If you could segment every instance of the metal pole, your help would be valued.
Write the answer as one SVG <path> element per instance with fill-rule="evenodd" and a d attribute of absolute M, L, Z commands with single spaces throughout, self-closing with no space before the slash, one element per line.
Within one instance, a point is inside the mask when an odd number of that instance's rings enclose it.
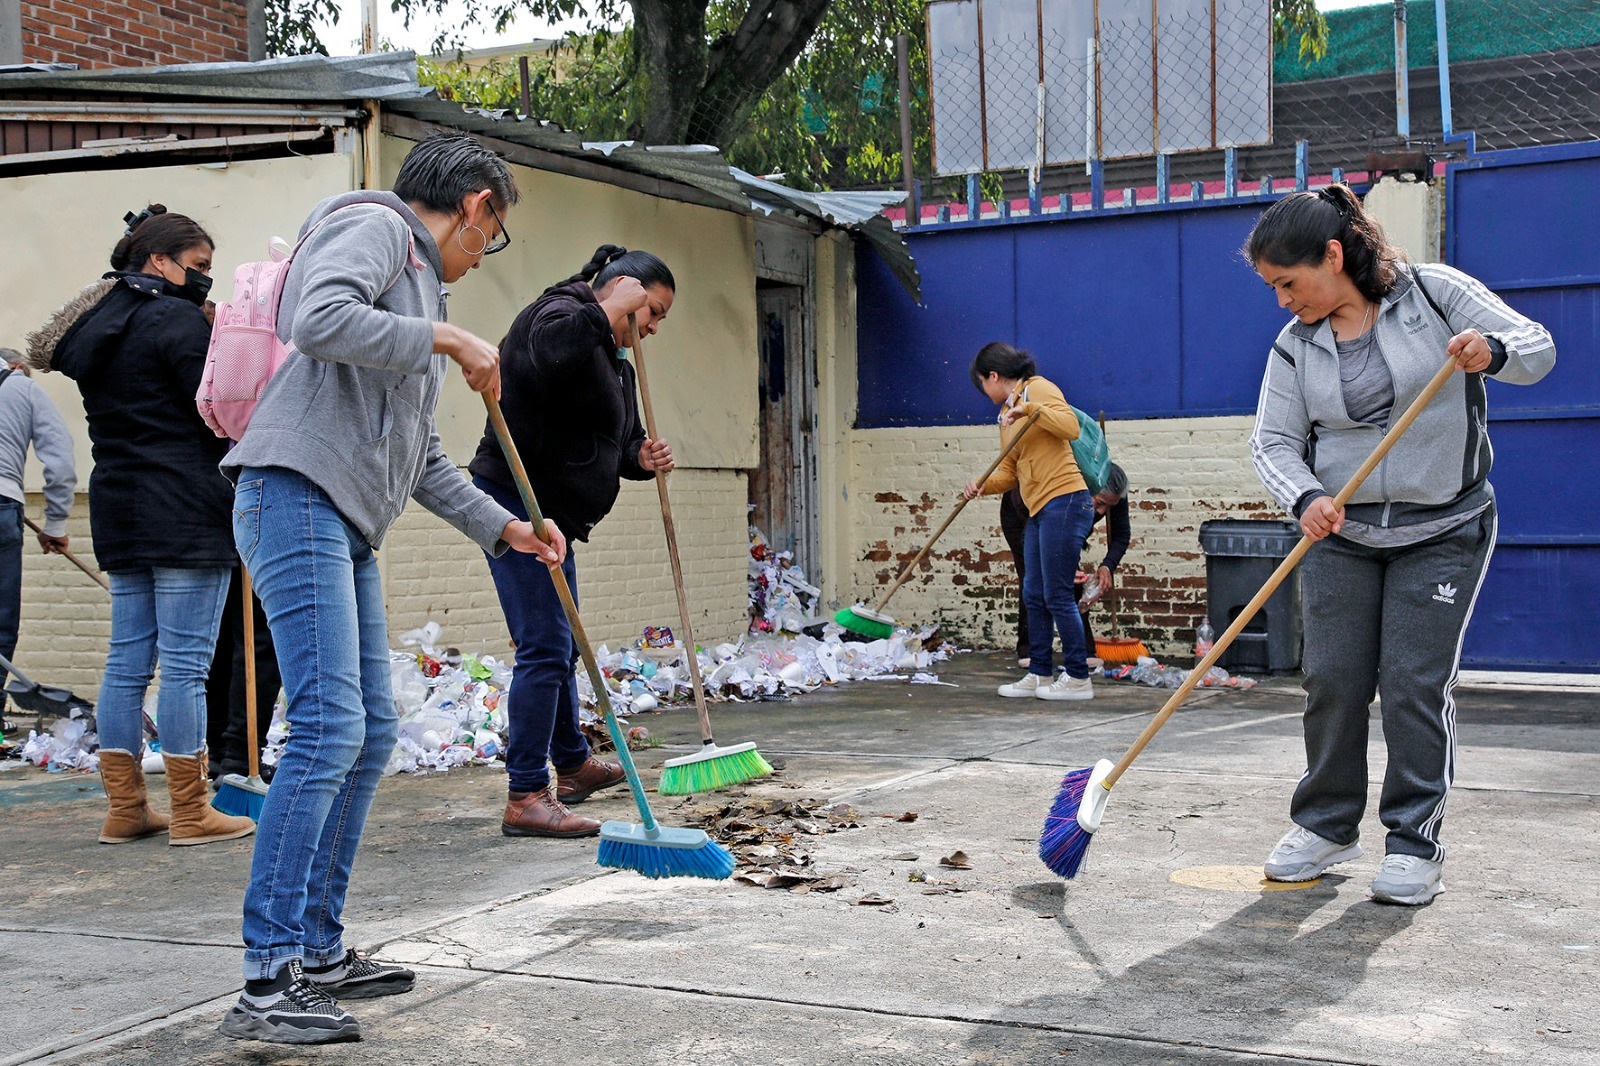
<path fill-rule="evenodd" d="M 523 117 L 531 119 L 531 79 L 529 61 L 529 57 L 525 54 L 519 57 L 520 97 Z"/>
<path fill-rule="evenodd" d="M 1407 26 L 1406 0 L 1394 0 L 1395 69 L 1396 73 L 1396 119 L 1398 135 L 1408 143 L 1410 138 Z"/>
<path fill-rule="evenodd" d="M 1435 0 L 1438 71 L 1443 135 L 1443 140 L 1449 140 L 1453 134 L 1453 121 L 1450 88 L 1446 0 Z"/>
<path fill-rule="evenodd" d="M 898 79 L 900 133 L 902 160 L 902 175 L 906 193 L 907 226 L 920 223 L 920 213 L 917 202 L 914 168 L 909 57 L 909 44 L 907 36 L 903 33 L 897 35 L 895 44 Z"/>

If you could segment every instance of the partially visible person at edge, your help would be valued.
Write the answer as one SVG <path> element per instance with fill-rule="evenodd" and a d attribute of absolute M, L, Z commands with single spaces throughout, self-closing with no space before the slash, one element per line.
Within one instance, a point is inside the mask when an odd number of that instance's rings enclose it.
<path fill-rule="evenodd" d="M 207 742 L 216 758 L 210 769 L 213 780 L 225 775 L 249 773 L 249 747 L 253 742 L 258 753 L 264 747 L 281 681 L 269 624 L 258 596 L 251 594 L 254 646 L 250 651 L 254 659 L 256 714 L 255 735 L 250 736 L 246 695 L 246 645 L 244 637 L 243 568 L 235 566 L 232 571 L 207 688 L 208 725 Z M 263 780 L 271 782 L 273 767 L 257 764 Z"/>
<path fill-rule="evenodd" d="M 256 830 L 250 818 L 220 814 L 208 804 L 205 690 L 230 569 L 237 562 L 230 531 L 231 494 L 216 466 L 226 447 L 203 423 L 194 402 L 210 336 L 202 305 L 210 288 L 214 241 L 196 221 L 157 204 L 125 217 L 127 228 L 109 258 L 113 270 L 59 311 L 48 325 L 30 337 L 29 362 L 73 377 L 82 395 L 94 465 L 89 481 L 90 522 L 96 559 L 109 576 L 112 600 L 110 647 L 96 708 L 101 776 L 111 806 L 98 838 L 104 843 L 121 843 L 166 831 L 171 844 L 200 844 L 246 836 Z M 158 661 L 161 672 L 156 714 L 172 812 L 170 820 L 149 808 L 141 768 L 144 697 Z"/>
<path fill-rule="evenodd" d="M 499 393 L 498 358 L 494 345 L 445 321 L 445 284 L 457 281 L 509 242 L 501 218 L 519 197 L 506 164 L 467 134 L 443 131 L 415 145 L 402 163 L 392 192 L 360 191 L 329 197 L 311 211 L 283 288 L 277 333 L 293 349 L 263 395 L 242 438 L 221 466 L 235 482 L 234 538 L 270 621 L 285 691 L 289 735 L 263 808 L 243 911 L 245 989 L 220 1026 L 224 1035 L 288 1043 L 320 1043 L 360 1038 L 360 1024 L 337 1001 L 410 991 L 413 971 L 367 959 L 345 942 L 342 918 L 352 865 L 380 777 L 398 737 L 383 594 L 375 552 L 411 497 L 494 555 L 512 548 L 556 565 L 564 556 L 564 541 L 552 524 L 539 533 L 470 485 L 442 450 L 433 415 L 452 360 L 475 392 Z"/>
<path fill-rule="evenodd" d="M 43 553 L 60 553 L 70 548 L 65 524 L 72 505 L 76 480 L 72 438 L 61 416 L 47 394 L 28 375 L 21 353 L 11 348 L 0 349 L 0 657 L 12 661 L 19 637 L 25 508 L 24 465 L 31 445 L 44 473 L 45 520 L 36 538 Z M 10 729 L 4 724 L 6 668 L 0 664 L 0 730 Z"/>
<path fill-rule="evenodd" d="M 1408 265 L 1346 185 L 1288 196 L 1262 213 L 1243 250 L 1246 258 L 1294 316 L 1269 352 L 1251 445 L 1261 481 L 1315 542 L 1302 563 L 1306 769 L 1289 806 L 1293 827 L 1274 848 L 1263 869 L 1271 880 L 1304 881 L 1363 853 L 1358 841 L 1366 797 L 1369 706 L 1380 696 L 1387 761 L 1378 811 L 1388 835 L 1371 894 L 1382 903 L 1425 904 L 1443 890 L 1440 833 L 1455 765 L 1455 689 L 1463 637 L 1494 546 L 1497 523 L 1487 428 L 1485 378 L 1531 385 L 1551 370 L 1556 353 L 1548 330 L 1514 311 L 1478 281 L 1444 264 Z M 1331 500 L 1448 358 L 1458 370 L 1344 508 Z"/>
<path fill-rule="evenodd" d="M 1092 574 L 1076 573 L 1075 598 L 1084 621 L 1086 662 L 1091 669 L 1098 668 L 1100 661 L 1095 655 L 1095 641 L 1089 613 L 1094 603 L 1113 587 L 1115 573 L 1132 540 L 1127 497 L 1127 476 L 1120 466 L 1111 462 L 1103 489 L 1093 496 L 1094 514 L 1080 553 L 1088 550 L 1094 526 L 1109 514 L 1107 551 Z M 1020 586 L 1025 575 L 1024 536 L 1028 513 L 1019 490 L 1013 487 L 1001 495 L 1000 512 L 1001 529 L 1012 555 Z M 1018 611 L 1016 651 L 1019 667 L 1030 666 L 1030 641 L 1026 608 Z"/>
<path fill-rule="evenodd" d="M 1029 617 L 1028 675 L 998 689 L 1000 696 L 1054 700 L 1085 700 L 1094 698 L 1087 666 L 1084 627 L 1075 603 L 1075 579 L 1081 550 L 1093 520 L 1093 502 L 1070 446 L 1080 433 L 1078 420 L 1057 386 L 1037 374 L 1032 356 L 1000 341 L 985 345 L 971 363 L 970 376 L 974 386 L 1002 409 L 998 420 L 1002 447 L 1036 411 L 1041 415 L 985 482 L 969 482 L 962 491 L 967 499 L 1017 488 L 1028 511 L 1023 540 L 1023 605 Z M 1064 668 L 1059 678 L 1053 675 L 1053 634 L 1059 634 Z"/>
<path fill-rule="evenodd" d="M 610 511 L 619 493 L 620 479 L 647 480 L 674 467 L 668 442 L 647 439 L 635 401 L 635 372 L 625 355 L 632 342 L 630 315 L 643 336 L 653 336 L 673 305 L 676 284 L 668 267 L 652 253 L 605 245 L 574 276 L 550 288 L 519 314 L 501 345 L 505 416 L 541 509 L 580 543 Z M 508 554 L 488 561 L 516 650 L 508 710 L 509 730 L 506 757 L 509 790 L 501 830 L 507 836 L 576 837 L 597 835 L 601 823 L 569 810 L 595 792 L 625 780 L 619 762 L 594 758 L 580 728 L 574 666 L 579 655 L 548 567 Z M 514 514 L 527 515 L 493 430 L 487 429 L 470 467 L 474 483 Z M 562 569 L 576 597 L 576 554 L 570 550 Z"/>

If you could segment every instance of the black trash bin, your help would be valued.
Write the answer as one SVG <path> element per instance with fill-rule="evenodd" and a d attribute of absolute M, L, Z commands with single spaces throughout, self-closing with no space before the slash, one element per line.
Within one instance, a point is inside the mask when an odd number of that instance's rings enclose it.
<path fill-rule="evenodd" d="M 1298 523 L 1288 520 L 1205 520 L 1198 536 L 1205 553 L 1209 620 L 1218 638 L 1230 626 L 1292 550 L 1302 535 Z M 1289 574 L 1217 662 L 1231 672 L 1273 673 L 1294 671 L 1300 667 L 1303 635 L 1299 569 Z"/>

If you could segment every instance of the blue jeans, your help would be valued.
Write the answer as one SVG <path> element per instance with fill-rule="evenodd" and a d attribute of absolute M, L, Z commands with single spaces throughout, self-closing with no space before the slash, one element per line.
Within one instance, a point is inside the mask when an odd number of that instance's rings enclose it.
<path fill-rule="evenodd" d="M 244 468 L 239 473 L 233 516 L 235 540 L 270 622 L 286 696 L 289 734 L 258 824 L 243 921 L 245 979 L 270 979 L 291 958 L 318 965 L 344 955 L 342 913 L 353 860 L 381 775 L 397 741 L 397 715 L 392 698 L 385 608 L 374 550 L 321 490 L 296 472 L 281 468 Z"/>
<path fill-rule="evenodd" d="M 513 668 L 513 681 L 507 697 L 508 734 L 506 757 L 509 792 L 541 792 L 549 784 L 549 764 L 559 768 L 580 765 L 589 757 L 589 745 L 580 728 L 575 673 L 578 652 L 547 564 L 533 555 L 512 550 L 487 560 L 516 650 Z M 472 482 L 521 520 L 527 520 L 526 510 L 516 491 L 476 476 Z M 562 567 L 577 602 L 575 554 L 570 550 Z"/>
<path fill-rule="evenodd" d="M 0 655 L 9 660 L 13 659 L 18 638 L 20 616 L 23 536 L 22 503 L 0 496 Z M 0 666 L 0 711 L 7 702 L 3 688 L 8 672 Z"/>
<path fill-rule="evenodd" d="M 142 710 L 146 691 L 159 661 L 161 673 L 156 715 L 163 753 L 185 755 L 197 753 L 206 745 L 206 686 L 231 573 L 227 568 L 187 569 L 158 567 L 114 571 L 109 573 L 112 601 L 110 646 L 95 712 L 101 747 L 128 751 L 138 756 L 143 740 Z"/>
<path fill-rule="evenodd" d="M 1035 515 L 1030 516 L 1025 526 L 1024 551 L 1023 607 L 1028 613 L 1030 672 L 1045 678 L 1053 675 L 1053 634 L 1059 631 L 1064 668 L 1069 677 L 1087 678 L 1085 629 L 1075 601 L 1075 579 L 1080 553 L 1093 521 L 1093 499 L 1086 490 L 1055 497 Z"/>

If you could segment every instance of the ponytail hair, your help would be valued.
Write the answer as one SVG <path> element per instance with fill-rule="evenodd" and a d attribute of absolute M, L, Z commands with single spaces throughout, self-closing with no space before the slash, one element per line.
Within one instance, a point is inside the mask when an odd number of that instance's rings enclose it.
<path fill-rule="evenodd" d="M 1316 191 L 1296 192 L 1273 204 L 1261 215 L 1241 251 L 1253 267 L 1265 262 L 1282 267 L 1316 264 L 1325 257 L 1329 240 L 1338 240 L 1344 252 L 1343 270 L 1367 299 L 1378 303 L 1392 291 L 1398 272 L 1398 264 L 1405 261 L 1405 253 L 1388 243 L 1378 222 L 1365 209 L 1348 185 L 1340 182 Z"/>
<path fill-rule="evenodd" d="M 1001 378 L 1020 380 L 1034 376 L 1037 372 L 1035 361 L 1030 354 L 1009 344 L 996 341 L 985 345 L 974 358 L 969 371 L 972 382 L 979 392 L 983 391 L 982 381 L 992 372 L 998 373 Z"/>
<path fill-rule="evenodd" d="M 216 243 L 201 226 L 188 216 L 171 212 L 162 204 L 152 204 L 137 214 L 130 212 L 124 218 L 128 228 L 111 253 L 110 264 L 115 271 L 140 271 L 154 254 L 163 254 L 174 258 L 191 249 L 202 245 L 213 249 Z"/>
<path fill-rule="evenodd" d="M 659 285 L 675 293 L 675 279 L 669 268 L 660 258 L 649 252 L 637 250 L 631 251 L 620 246 L 607 244 L 599 247 L 589 261 L 574 275 L 552 286 L 551 289 L 584 281 L 597 291 L 617 277 L 626 276 L 636 279 L 647 289 Z"/>

